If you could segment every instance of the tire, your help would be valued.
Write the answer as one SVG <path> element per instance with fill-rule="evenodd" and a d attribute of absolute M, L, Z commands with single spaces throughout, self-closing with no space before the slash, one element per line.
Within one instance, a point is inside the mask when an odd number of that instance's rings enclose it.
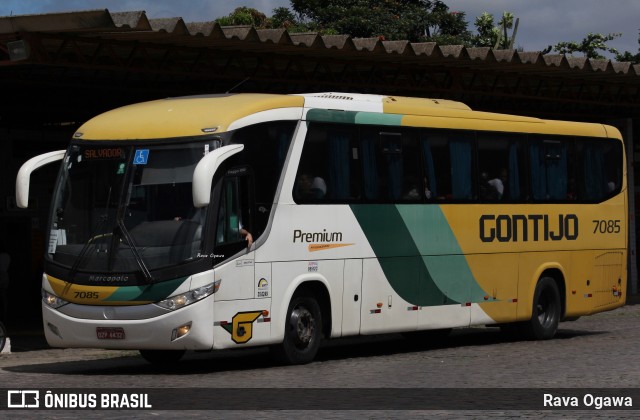
<path fill-rule="evenodd" d="M 154 365 L 161 366 L 173 365 L 179 361 L 185 353 L 185 350 L 139 350 L 141 356 L 148 362 Z"/>
<path fill-rule="evenodd" d="M 284 338 L 282 344 L 271 349 L 274 356 L 278 362 L 295 365 L 311 363 L 316 355 L 323 337 L 322 330 L 323 330 L 321 309 L 319 305 L 314 298 L 307 296 L 294 296 L 289 305 L 285 326 Z"/>
<path fill-rule="evenodd" d="M 542 277 L 538 282 L 534 294 L 532 316 L 531 320 L 523 326 L 527 338 L 535 340 L 545 340 L 553 338 L 558 328 L 559 321 L 561 316 L 561 299 L 557 284 L 553 278 L 549 277 Z"/>

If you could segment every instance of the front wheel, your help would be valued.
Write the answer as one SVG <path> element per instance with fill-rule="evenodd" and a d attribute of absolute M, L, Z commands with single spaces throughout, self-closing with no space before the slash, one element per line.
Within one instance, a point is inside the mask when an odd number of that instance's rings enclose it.
<path fill-rule="evenodd" d="M 322 337 L 322 317 L 320 308 L 317 302 L 314 298 L 307 296 L 297 296 L 292 299 L 289 305 L 285 327 L 284 339 L 282 344 L 272 348 L 274 355 L 278 361 L 290 364 L 305 364 L 311 362 L 315 357 L 319 348 Z"/>
<path fill-rule="evenodd" d="M 561 299 L 557 284 L 553 278 L 549 277 L 543 277 L 539 280 L 534 293 L 532 318 L 525 326 L 525 332 L 529 338 L 537 340 L 544 340 L 553 338 L 558 328 L 559 321 L 561 316 Z"/>

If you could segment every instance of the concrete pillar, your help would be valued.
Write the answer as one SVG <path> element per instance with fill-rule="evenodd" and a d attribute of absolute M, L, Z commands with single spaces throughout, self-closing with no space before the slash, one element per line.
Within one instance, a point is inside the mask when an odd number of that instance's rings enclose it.
<path fill-rule="evenodd" d="M 637 260 L 636 256 L 637 252 L 635 195 L 634 168 L 635 157 L 634 148 L 633 118 L 609 121 L 609 124 L 616 126 L 621 131 L 625 145 L 625 151 L 627 159 L 627 175 L 628 197 L 628 268 L 627 295 L 636 295 L 639 293 Z"/>
<path fill-rule="evenodd" d="M 638 295 L 638 273 L 636 253 L 637 253 L 637 248 L 635 206 L 635 187 L 634 164 L 635 158 L 634 147 L 633 120 L 629 118 L 625 120 L 625 131 L 624 138 L 626 147 L 627 161 L 628 204 L 629 203 L 628 215 L 629 219 L 629 250 L 628 291 L 634 295 Z"/>

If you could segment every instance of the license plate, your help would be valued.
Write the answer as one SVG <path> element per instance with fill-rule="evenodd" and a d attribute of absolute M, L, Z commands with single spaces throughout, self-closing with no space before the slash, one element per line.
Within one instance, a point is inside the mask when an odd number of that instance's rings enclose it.
<path fill-rule="evenodd" d="M 125 333 L 123 328 L 116 327 L 112 328 L 100 327 L 96 327 L 97 339 L 125 339 Z"/>

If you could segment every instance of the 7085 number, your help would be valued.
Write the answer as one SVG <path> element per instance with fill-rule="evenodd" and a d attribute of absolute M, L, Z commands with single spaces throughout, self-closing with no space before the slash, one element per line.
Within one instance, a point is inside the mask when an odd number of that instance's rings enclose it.
<path fill-rule="evenodd" d="M 610 233 L 619 233 L 621 230 L 620 224 L 620 220 L 593 220 L 594 226 L 593 234 L 599 233 L 603 234 Z"/>
<path fill-rule="evenodd" d="M 99 299 L 99 292 L 86 292 L 82 291 L 80 292 L 75 292 L 75 298 L 86 299 Z"/>

